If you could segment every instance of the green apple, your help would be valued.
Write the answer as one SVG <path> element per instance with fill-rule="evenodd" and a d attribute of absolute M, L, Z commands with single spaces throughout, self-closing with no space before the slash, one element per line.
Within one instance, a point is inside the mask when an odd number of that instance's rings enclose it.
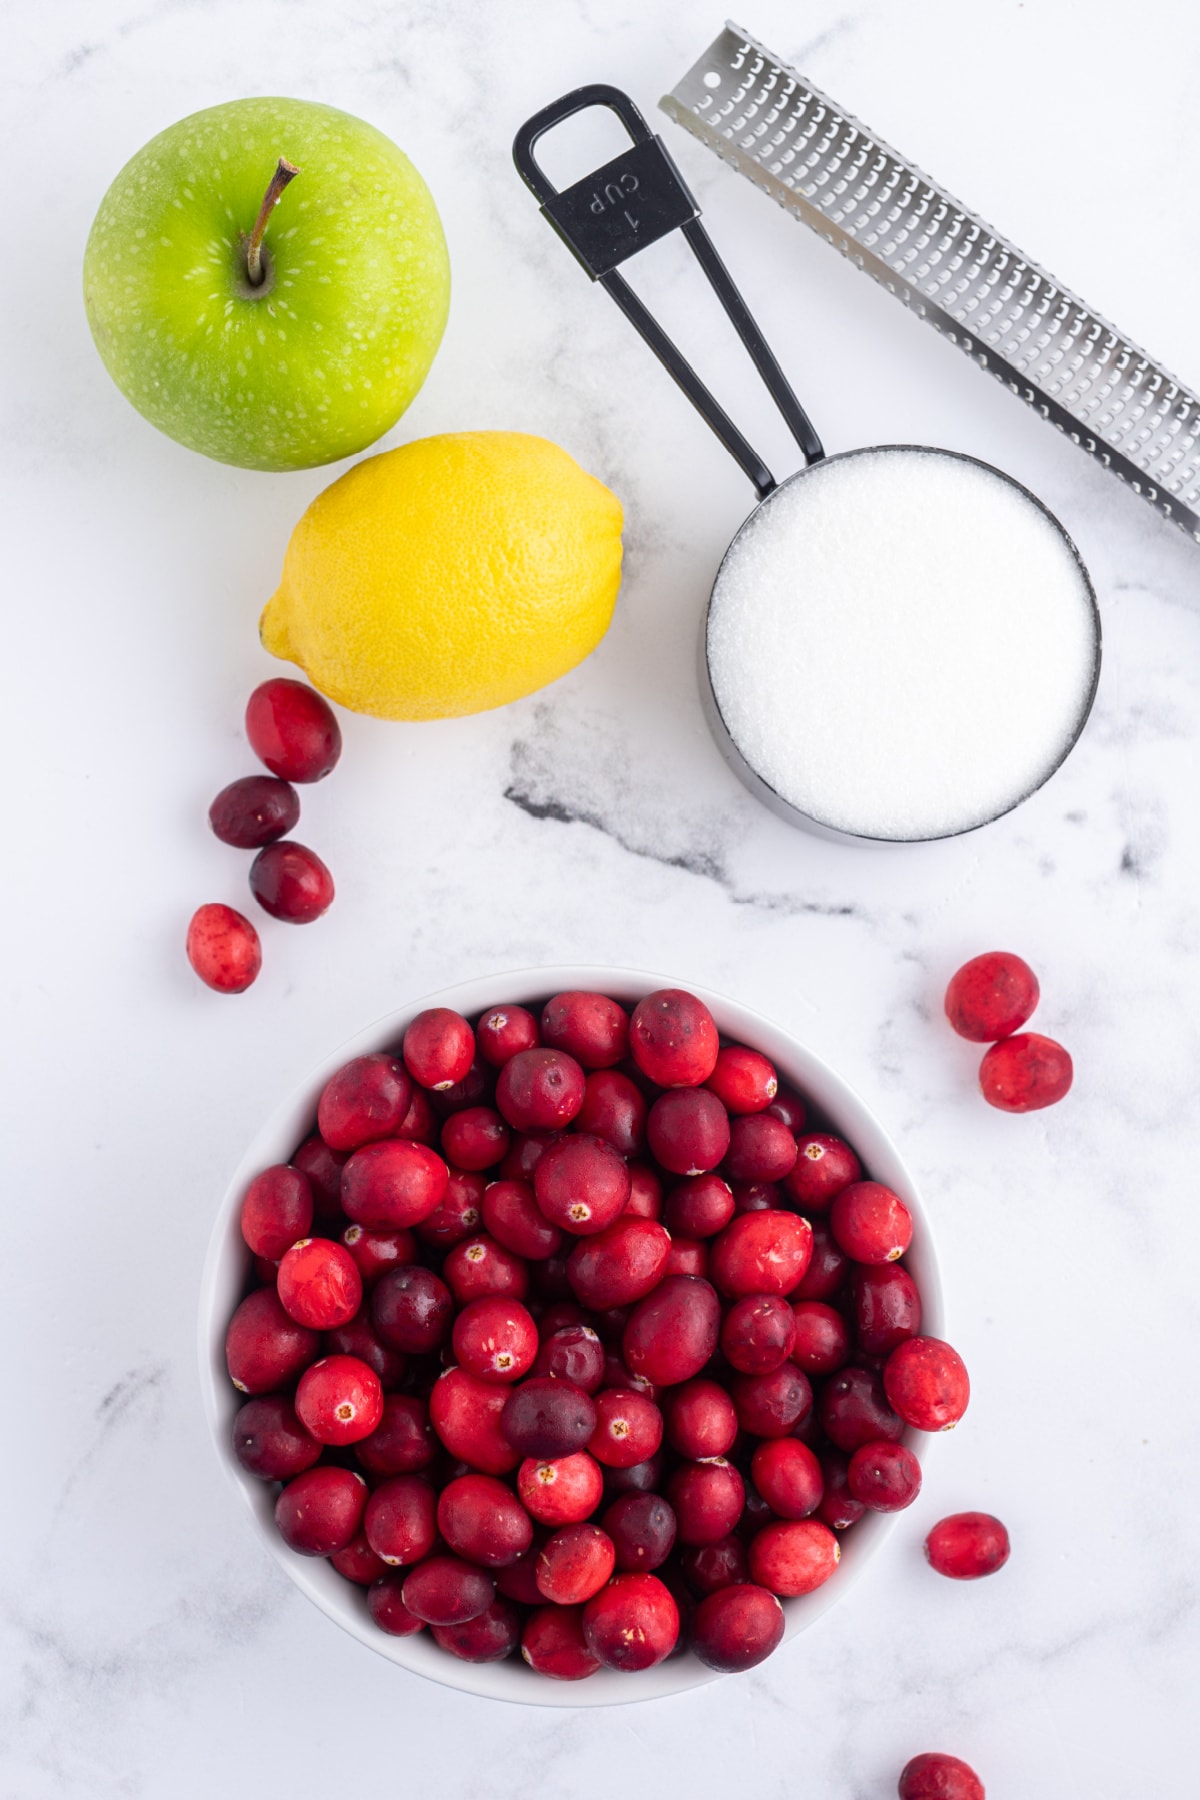
<path fill-rule="evenodd" d="M 84 254 L 84 298 L 95 343 L 114 382 L 148 420 L 177 441 L 218 460 L 256 469 L 287 470 L 322 464 L 365 449 L 393 425 L 419 390 L 441 340 L 448 309 L 450 264 L 433 198 L 412 163 L 392 141 L 363 120 L 324 105 L 281 97 L 233 101 L 190 115 L 146 144 L 119 173 L 101 203 Z"/>

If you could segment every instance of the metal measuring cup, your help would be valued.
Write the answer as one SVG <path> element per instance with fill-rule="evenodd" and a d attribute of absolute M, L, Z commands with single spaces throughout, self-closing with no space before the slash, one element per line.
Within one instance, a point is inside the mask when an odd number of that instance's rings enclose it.
<path fill-rule="evenodd" d="M 702 635 L 701 694 L 709 726 L 728 763 L 750 791 L 788 822 L 841 841 L 916 842 L 960 835 L 1007 813 L 1047 781 L 1074 747 L 1090 712 L 1099 678 L 1101 630 L 1094 591 L 1080 555 L 1063 527 L 1038 498 L 995 466 L 956 452 L 906 445 L 879 446 L 826 457 L 822 444 L 699 219 L 699 208 L 665 147 L 627 94 L 607 84 L 588 84 L 541 109 L 519 128 L 512 147 L 516 167 L 551 224 L 593 280 L 602 284 L 751 481 L 760 500 L 732 541 L 713 582 Z M 855 829 L 787 798 L 756 763 L 727 721 L 714 675 L 712 651 L 713 617 L 723 579 L 756 521 L 817 471 L 883 456 L 891 467 L 908 466 L 919 456 L 985 472 L 1028 503 L 1056 535 L 1075 566 L 1085 610 L 1086 667 L 1062 723 L 1061 748 L 1035 778 L 969 823 L 946 829 L 897 830 Z M 804 466 L 780 484 L 618 271 L 620 264 L 676 229 L 682 231 L 804 457 Z M 591 105 L 613 110 L 630 134 L 630 148 L 568 188 L 556 190 L 535 160 L 535 145 L 548 130 Z M 850 514 L 839 521 L 843 528 L 854 525 Z"/>

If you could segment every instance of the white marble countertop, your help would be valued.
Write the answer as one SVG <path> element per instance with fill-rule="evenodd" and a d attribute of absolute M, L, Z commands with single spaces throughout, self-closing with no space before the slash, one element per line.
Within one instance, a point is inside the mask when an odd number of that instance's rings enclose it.
<path fill-rule="evenodd" d="M 991 1800 L 1135 1800 L 1192 1792 L 1200 1556 L 1196 1403 L 1200 1018 L 1200 552 L 927 329 L 668 123 L 662 126 L 729 261 L 832 449 L 887 439 L 945 444 L 993 459 L 1045 497 L 1079 542 L 1101 597 L 1107 654 L 1095 716 L 1062 774 L 1007 821 L 956 843 L 885 853 L 826 844 L 788 829 L 741 790 L 706 735 L 695 688 L 694 635 L 718 553 L 749 506 L 749 489 L 610 306 L 555 244 L 511 170 L 507 143 L 526 114 L 581 80 L 610 79 L 651 107 L 721 26 L 700 0 L 344 0 L 23 0 L 2 22 L 8 274 L 0 290 L 8 788 L 5 1340 L 17 1354 L 0 1575 L 0 1793 L 8 1800 L 207 1800 L 215 1792 L 319 1800 L 340 1788 L 463 1799 L 644 1793 L 884 1800 L 916 1750 L 951 1748 L 979 1767 Z M 871 1575 L 814 1630 L 753 1674 L 650 1707 L 551 1714 L 474 1700 L 405 1675 L 343 1636 L 299 1596 L 258 1545 L 206 1438 L 193 1348 L 198 1274 L 218 1195 L 256 1124 L 313 1063 L 375 1016 L 456 978 L 538 962 L 608 960 L 716 985 L 798 1031 L 860 1089 L 901 1143 L 937 1221 L 951 1331 L 975 1378 L 973 1406 Z M 263 978 L 236 1006 L 200 988 L 180 953 L 185 920 L 202 899 L 238 900 L 245 870 L 203 825 L 211 793 L 250 766 L 238 723 L 248 689 L 273 670 L 253 629 L 294 519 L 329 475 L 253 476 L 204 461 L 156 435 L 112 388 L 91 345 L 78 293 L 81 248 L 101 191 L 142 141 L 189 110 L 255 91 L 318 97 L 371 118 L 412 153 L 441 205 L 456 275 L 451 327 L 427 385 L 392 439 L 476 426 L 523 428 L 560 440 L 626 501 L 628 573 L 613 630 L 588 663 L 540 696 L 477 719 L 402 726 L 346 717 L 342 769 L 304 800 L 307 837 L 335 869 L 338 904 L 311 932 L 268 931 Z M 1189 380 L 1200 384 L 1200 242 L 1194 229 L 1200 14 L 1186 2 L 913 0 L 902 6 L 756 0 L 743 22 Z M 938 1021 L 944 980 L 963 957 L 998 944 L 1020 950 L 1042 973 L 1041 1026 L 1074 1052 L 1078 1085 L 1062 1108 L 1025 1119 L 995 1115 L 972 1093 L 974 1055 Z M 780 465 L 785 443 L 677 244 L 656 252 L 645 283 Z M 963 1506 L 998 1511 L 1016 1545 L 1007 1571 L 973 1588 L 937 1580 L 919 1552 L 930 1523 Z"/>

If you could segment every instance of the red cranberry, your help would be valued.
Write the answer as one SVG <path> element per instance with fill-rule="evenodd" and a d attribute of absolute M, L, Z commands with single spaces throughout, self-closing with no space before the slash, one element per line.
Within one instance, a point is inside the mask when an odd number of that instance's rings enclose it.
<path fill-rule="evenodd" d="M 482 1209 L 483 1222 L 487 1230 L 501 1245 L 520 1257 L 542 1260 L 555 1255 L 562 1243 L 562 1232 L 547 1220 L 537 1205 L 532 1184 L 518 1180 L 501 1180 L 489 1183 L 484 1190 Z"/>
<path fill-rule="evenodd" d="M 809 1375 L 827 1375 L 844 1366 L 849 1359 L 851 1340 L 849 1327 L 841 1312 L 821 1302 L 801 1301 L 793 1305 L 792 1310 L 795 1332 L 790 1359 Z"/>
<path fill-rule="evenodd" d="M 881 1377 L 872 1370 L 852 1366 L 840 1370 L 826 1382 L 821 1392 L 818 1414 L 822 1430 L 837 1448 L 850 1454 L 862 1445 L 881 1439 L 896 1442 L 903 1433 L 903 1421 L 887 1402 Z"/>
<path fill-rule="evenodd" d="M 496 1590 L 509 1599 L 526 1606 L 539 1606 L 543 1604 L 543 1597 L 536 1581 L 537 1560 L 545 1533 L 544 1528 L 538 1527 L 531 1547 L 513 1562 L 496 1569 L 494 1573 Z"/>
<path fill-rule="evenodd" d="M 250 1473 L 265 1481 L 288 1481 L 314 1465 L 320 1458 L 322 1447 L 308 1432 L 299 1420 L 291 1400 L 281 1395 L 267 1395 L 248 1401 L 238 1410 L 233 1427 L 233 1448 L 240 1465 Z"/>
<path fill-rule="evenodd" d="M 518 1380 L 531 1369 L 538 1347 L 537 1327 L 527 1309 L 518 1302 L 501 1296 L 490 1295 L 466 1305 L 455 1320 L 452 1335 L 453 1350 L 458 1362 L 472 1374 L 484 1379 L 507 1384 Z"/>
<path fill-rule="evenodd" d="M 573 1057 L 551 1048 L 536 1048 L 518 1052 L 501 1069 L 496 1091 L 496 1105 L 508 1123 L 519 1132 L 547 1132 L 562 1129 L 575 1118 L 583 1102 L 585 1081 L 583 1069 Z"/>
<path fill-rule="evenodd" d="M 954 1426 L 965 1412 L 969 1401 L 970 1387 L 966 1368 L 958 1354 L 949 1344 L 935 1338 L 918 1336 L 906 1340 L 889 1357 L 883 1372 L 883 1383 L 888 1401 L 906 1423 L 924 1431 L 941 1431 Z"/>
<path fill-rule="evenodd" d="M 599 1464 L 584 1450 L 566 1456 L 550 1459 L 527 1458 L 519 1468 L 517 1482 L 519 1495 L 528 1512 L 541 1523 L 556 1527 L 585 1520 L 594 1511 L 603 1494 L 603 1477 Z"/>
<path fill-rule="evenodd" d="M 403 1579 L 402 1596 L 405 1607 L 418 1620 L 437 1627 L 464 1623 L 479 1616 L 492 1604 L 496 1592 L 494 1580 L 486 1570 L 453 1555 L 433 1555 L 407 1571 Z"/>
<path fill-rule="evenodd" d="M 433 1463 L 437 1450 L 437 1443 L 431 1427 L 426 1403 L 416 1396 L 385 1393 L 381 1420 L 373 1432 L 356 1445 L 356 1455 L 362 1467 L 375 1476 L 389 1476 L 415 1472 Z"/>
<path fill-rule="evenodd" d="M 521 1631 L 520 1616 L 515 1606 L 503 1598 L 496 1598 L 486 1611 L 469 1621 L 458 1625 L 431 1628 L 433 1637 L 440 1648 L 462 1660 L 474 1663 L 483 1663 L 502 1660 L 513 1653 L 520 1641 Z"/>
<path fill-rule="evenodd" d="M 731 1534 L 710 1544 L 689 1546 L 681 1550 L 680 1567 L 690 1590 L 701 1597 L 726 1587 L 748 1581 L 748 1564 L 745 1546 L 738 1536 Z"/>
<path fill-rule="evenodd" d="M 643 1463 L 658 1450 L 663 1434 L 663 1416 L 653 1401 L 633 1390 L 611 1388 L 600 1391 L 595 1400 L 597 1423 L 588 1445 L 591 1454 L 603 1465 L 621 1468 Z"/>
<path fill-rule="evenodd" d="M 903 1445 L 882 1441 L 862 1446 L 854 1452 L 849 1462 L 848 1483 L 851 1494 L 870 1510 L 888 1513 L 904 1509 L 914 1501 L 921 1489 L 921 1468 L 916 1456 Z"/>
<path fill-rule="evenodd" d="M 405 1031 L 402 1048 L 404 1063 L 410 1075 L 423 1089 L 447 1090 L 463 1080 L 471 1069 L 475 1048 L 474 1034 L 468 1022 L 452 1009 L 432 1008 L 417 1014 Z"/>
<path fill-rule="evenodd" d="M 630 1022 L 630 1051 L 638 1068 L 661 1088 L 694 1087 L 708 1080 L 715 1068 L 719 1047 L 717 1028 L 708 1008 L 696 997 L 678 988 L 654 991 L 638 1003 Z"/>
<path fill-rule="evenodd" d="M 954 1580 L 971 1580 L 992 1574 L 1005 1565 L 1010 1555 L 1009 1534 L 1000 1520 L 991 1515 L 977 1512 L 964 1512 L 947 1517 L 934 1526 L 925 1540 L 925 1555 L 935 1571 Z M 267 1402 L 253 1402 L 252 1405 L 263 1405 Z"/>
<path fill-rule="evenodd" d="M 848 1484 L 849 1458 L 837 1448 L 827 1447 L 821 1452 L 820 1461 L 824 1490 L 815 1515 L 825 1524 L 837 1531 L 844 1530 L 857 1523 L 867 1509 L 851 1494 Z"/>
<path fill-rule="evenodd" d="M 751 1476 L 759 1493 L 775 1514 L 784 1519 L 802 1519 L 814 1513 L 822 1499 L 824 1483 L 820 1462 L 810 1448 L 792 1437 L 784 1437 L 759 1443 L 751 1462 Z"/>
<path fill-rule="evenodd" d="M 455 1246 L 443 1263 L 443 1275 L 459 1305 L 490 1295 L 498 1295 L 521 1301 L 527 1293 L 529 1285 L 528 1271 L 524 1261 L 483 1233 Z"/>
<path fill-rule="evenodd" d="M 295 1397 L 297 1415 L 310 1435 L 322 1443 L 340 1446 L 356 1442 L 374 1431 L 383 1416 L 383 1392 L 379 1376 L 357 1357 L 334 1354 L 313 1363 L 300 1378 Z"/>
<path fill-rule="evenodd" d="M 521 1640 L 521 1656 L 536 1673 L 558 1680 L 579 1680 L 594 1674 L 601 1665 L 587 1647 L 582 1630 L 582 1607 L 564 1607 L 546 1604 L 534 1611 L 526 1621 Z"/>
<path fill-rule="evenodd" d="M 734 1369 L 750 1375 L 766 1374 L 780 1367 L 790 1357 L 795 1337 L 795 1323 L 791 1307 L 780 1296 L 768 1295 L 748 1295 L 735 1302 L 726 1313 L 720 1336 L 721 1350 Z"/>
<path fill-rule="evenodd" d="M 664 1266 L 664 1275 L 685 1275 L 707 1278 L 709 1262 L 709 1245 L 707 1241 L 674 1236 L 671 1241 L 670 1251 Z"/>
<path fill-rule="evenodd" d="M 583 1616 L 583 1631 L 587 1647 L 603 1666 L 623 1672 L 637 1672 L 654 1666 L 668 1657 L 678 1641 L 680 1627 L 679 1610 L 667 1586 L 654 1574 L 632 1573 L 618 1575 L 585 1605 Z"/>
<path fill-rule="evenodd" d="M 629 1167 L 631 1190 L 625 1209 L 627 1213 L 658 1220 L 662 1211 L 662 1184 L 655 1172 L 646 1164 L 634 1162 Z"/>
<path fill-rule="evenodd" d="M 676 1520 L 672 1507 L 660 1496 L 652 1492 L 630 1492 L 618 1496 L 607 1509 L 602 1518 L 603 1528 L 613 1542 L 616 1569 L 621 1572 L 649 1572 L 659 1567 L 671 1552 L 676 1538 Z"/>
<path fill-rule="evenodd" d="M 289 783 L 274 777 L 255 775 L 239 779 L 222 789 L 211 804 L 208 817 L 211 828 L 219 840 L 232 847 L 243 849 L 257 849 L 284 836 L 295 827 L 300 815 L 299 797 Z"/>
<path fill-rule="evenodd" d="M 807 1108 L 803 1099 L 795 1090 L 781 1085 L 776 1095 L 765 1110 L 772 1117 L 782 1122 L 792 1134 L 794 1138 L 799 1138 L 803 1132 L 807 1117 Z"/>
<path fill-rule="evenodd" d="M 524 1457 L 553 1458 L 566 1456 L 585 1447 L 596 1428 L 597 1411 L 590 1395 L 568 1379 L 535 1376 L 512 1391 L 500 1416 L 501 1429 L 508 1442 Z"/>
<path fill-rule="evenodd" d="M 698 1277 L 669 1275 L 635 1308 L 623 1335 L 623 1358 L 631 1373 L 662 1387 L 682 1383 L 699 1373 L 717 1348 L 720 1324 L 720 1302 L 711 1284 Z"/>
<path fill-rule="evenodd" d="M 299 1323 L 317 1330 L 326 1330 L 346 1323 L 356 1315 L 362 1302 L 362 1280 L 354 1259 L 343 1245 L 327 1239 L 307 1238 L 296 1243 L 281 1257 L 277 1279 L 279 1297 L 287 1313 Z"/>
<path fill-rule="evenodd" d="M 515 1133 L 511 1140 L 509 1148 L 499 1166 L 499 1177 L 504 1180 L 521 1180 L 531 1185 L 537 1164 L 547 1148 L 561 1137 L 561 1132 L 543 1132 L 539 1133 Z"/>
<path fill-rule="evenodd" d="M 325 1220 L 339 1219 L 341 1213 L 340 1188 L 342 1171 L 347 1157 L 330 1149 L 319 1136 L 315 1134 L 302 1143 L 291 1158 L 291 1163 L 307 1177 L 313 1190 L 315 1216 Z"/>
<path fill-rule="evenodd" d="M 557 1329 L 543 1341 L 534 1364 L 533 1374 L 538 1377 L 551 1376 L 572 1383 L 591 1396 L 604 1382 L 605 1354 L 599 1335 L 590 1326 L 574 1324 Z"/>
<path fill-rule="evenodd" d="M 394 1349 L 414 1354 L 423 1354 L 438 1348 L 449 1337 L 454 1311 L 453 1298 L 448 1288 L 433 1272 L 417 1265 L 408 1265 L 383 1274 L 371 1294 L 370 1311 L 372 1325 L 383 1341 Z"/>
<path fill-rule="evenodd" d="M 902 1342 L 919 1333 L 922 1311 L 919 1291 L 907 1270 L 897 1264 L 887 1264 L 880 1266 L 858 1266 L 853 1272 L 851 1290 L 854 1317 L 860 1351 L 867 1356 L 886 1356 Z"/>
<path fill-rule="evenodd" d="M 437 1537 L 435 1516 L 436 1496 L 430 1482 L 422 1474 L 407 1474 L 390 1478 L 375 1489 L 366 1505 L 364 1523 L 368 1544 L 388 1565 L 406 1565 L 420 1562 L 432 1549 Z"/>
<path fill-rule="evenodd" d="M 371 1549 L 366 1539 L 365 1532 L 361 1531 L 343 1550 L 333 1553 L 330 1559 L 332 1565 L 343 1578 L 363 1587 L 369 1587 L 379 1578 L 387 1572 L 387 1565 Z"/>
<path fill-rule="evenodd" d="M 274 1513 L 276 1525 L 288 1547 L 302 1555 L 329 1556 L 347 1547 L 357 1535 L 361 1525 L 368 1496 L 367 1484 L 357 1472 L 331 1465 L 319 1465 L 298 1476 L 284 1487 L 276 1502 Z"/>
<path fill-rule="evenodd" d="M 662 1220 L 672 1236 L 679 1235 L 693 1239 L 707 1238 L 721 1231 L 734 1215 L 735 1209 L 733 1191 L 719 1175 L 709 1171 L 679 1183 L 666 1198 Z"/>
<path fill-rule="evenodd" d="M 437 1123 L 428 1094 L 419 1087 L 414 1087 L 409 1109 L 404 1121 L 397 1131 L 396 1136 L 404 1140 L 418 1142 L 434 1148 L 438 1135 Z"/>
<path fill-rule="evenodd" d="M 782 1210 L 781 1191 L 777 1182 L 735 1182 L 731 1184 L 735 1213 L 772 1210 Z"/>
<path fill-rule="evenodd" d="M 429 1102 L 436 1116 L 444 1121 L 462 1111 L 482 1106 L 492 1107 L 495 1091 L 495 1078 L 491 1069 L 476 1060 L 471 1065 L 463 1079 L 441 1088 L 428 1090 Z"/>
<path fill-rule="evenodd" d="M 647 1138 L 653 1155 L 662 1167 L 675 1174 L 694 1176 L 715 1168 L 724 1158 L 730 1142 L 730 1119 L 719 1099 L 709 1089 L 688 1087 L 662 1094 L 654 1102 L 647 1117 Z"/>
<path fill-rule="evenodd" d="M 809 1300 L 828 1300 L 837 1294 L 843 1286 L 849 1269 L 849 1259 L 836 1243 L 826 1221 L 819 1218 L 812 1222 L 812 1257 L 805 1273 L 791 1295 L 792 1301 Z"/>
<path fill-rule="evenodd" d="M 721 1456 L 701 1462 L 685 1462 L 672 1474 L 665 1493 L 676 1514 L 678 1541 L 684 1545 L 697 1545 L 714 1543 L 732 1532 L 741 1517 L 745 1498 L 745 1486 L 739 1471 Z"/>
<path fill-rule="evenodd" d="M 1036 1033 L 1024 1033 L 999 1041 L 986 1052 L 981 1063 L 979 1079 L 980 1091 L 990 1105 L 1007 1112 L 1024 1113 L 1052 1105 L 1064 1098 L 1073 1083 L 1073 1064 L 1068 1052 L 1054 1040 Z"/>
<path fill-rule="evenodd" d="M 814 1591 L 833 1575 L 842 1554 L 835 1534 L 817 1519 L 773 1521 L 757 1533 L 749 1547 L 748 1557 L 751 1579 L 777 1595 L 795 1597 Z"/>
<path fill-rule="evenodd" d="M 258 1395 L 289 1386 L 318 1354 L 320 1343 L 318 1332 L 298 1324 L 285 1311 L 274 1288 L 263 1287 L 248 1295 L 235 1310 L 226 1334 L 225 1350 L 228 1372 L 235 1387 L 245 1394 Z"/>
<path fill-rule="evenodd" d="M 663 1405 L 666 1437 L 671 1446 L 686 1458 L 697 1461 L 724 1455 L 733 1447 L 737 1434 L 737 1419 L 735 1407 L 727 1391 L 714 1380 L 699 1378 L 674 1388 L 665 1396 Z"/>
<path fill-rule="evenodd" d="M 421 1242 L 443 1250 L 452 1248 L 479 1230 L 482 1217 L 483 1200 L 487 1185 L 483 1176 L 476 1172 L 450 1167 L 444 1198 L 435 1211 L 419 1222 L 415 1229 Z"/>
<path fill-rule="evenodd" d="M 407 1358 L 401 1353 L 384 1344 L 372 1328 L 368 1309 L 362 1309 L 350 1322 L 325 1333 L 323 1346 L 325 1353 L 355 1357 L 366 1364 L 377 1376 L 385 1392 L 398 1388 L 406 1375 Z"/>
<path fill-rule="evenodd" d="M 233 908 L 220 903 L 208 903 L 197 909 L 189 924 L 186 941 L 186 954 L 191 967 L 204 983 L 217 992 L 234 994 L 243 992 L 252 984 L 261 969 L 262 955 L 258 934 L 251 922 Z"/>
<path fill-rule="evenodd" d="M 299 681 L 276 677 L 263 682 L 252 693 L 246 706 L 245 729 L 252 750 L 273 774 L 289 782 L 313 783 L 328 774 L 338 762 L 342 746 L 341 733 L 335 714 L 321 695 Z"/>
<path fill-rule="evenodd" d="M 788 1361 L 768 1374 L 735 1376 L 729 1383 L 740 1427 L 753 1436 L 771 1438 L 785 1437 L 805 1420 L 812 1408 L 812 1388 L 803 1372 Z"/>
<path fill-rule="evenodd" d="M 720 1099 L 731 1115 L 747 1115 L 761 1112 L 775 1100 L 780 1085 L 773 1065 L 760 1053 L 742 1046 L 734 1045 L 719 1049 L 713 1071 L 706 1084 Z"/>
<path fill-rule="evenodd" d="M 697 1607 L 690 1623 L 689 1647 L 703 1664 L 720 1672 L 740 1672 L 756 1666 L 772 1653 L 782 1640 L 785 1621 L 782 1607 L 775 1594 L 762 1587 L 747 1583 L 726 1586 L 704 1598 Z"/>
<path fill-rule="evenodd" d="M 537 1584 L 544 1598 L 559 1605 L 576 1605 L 587 1601 L 603 1587 L 613 1573 L 615 1558 L 614 1544 L 606 1532 L 594 1524 L 580 1522 L 563 1527 L 552 1535 L 539 1554 L 536 1567 Z"/>
<path fill-rule="evenodd" d="M 364 1146 L 349 1157 L 342 1174 L 341 1195 L 343 1209 L 354 1222 L 374 1228 L 390 1229 L 411 1227 L 428 1218 L 443 1201 L 450 1177 L 446 1162 L 427 1146 L 416 1142 L 394 1139 Z"/>
<path fill-rule="evenodd" d="M 510 1133 L 499 1113 L 487 1106 L 478 1106 L 465 1109 L 452 1115 L 442 1127 L 441 1140 L 443 1153 L 450 1163 L 465 1170 L 480 1171 L 488 1169 L 499 1163 L 508 1147 Z"/>
<path fill-rule="evenodd" d="M 711 1266 L 712 1280 L 719 1292 L 731 1298 L 757 1294 L 790 1295 L 798 1287 L 812 1255 L 812 1229 L 806 1220 L 788 1211 L 739 1213 L 713 1243 Z"/>
<path fill-rule="evenodd" d="M 778 1182 L 787 1176 L 796 1162 L 797 1152 L 796 1140 L 785 1124 L 768 1113 L 757 1113 L 734 1119 L 731 1128 L 729 1147 L 724 1167 L 731 1180 Z"/>
<path fill-rule="evenodd" d="M 414 1635 L 423 1629 L 423 1622 L 404 1605 L 401 1595 L 406 1576 L 390 1571 L 373 1583 L 367 1594 L 367 1606 L 374 1623 L 390 1635 L 401 1637 Z"/>
<path fill-rule="evenodd" d="M 945 995 L 945 1013 L 952 1027 L 961 1036 L 971 1041 L 989 1044 L 1012 1035 L 1029 1019 L 1038 1004 L 1039 984 L 1031 968 L 1020 958 L 1010 953 L 990 952 L 973 958 L 960 968 L 951 979 Z"/>
<path fill-rule="evenodd" d="M 664 1483 L 667 1465 L 667 1460 L 661 1451 L 643 1462 L 623 1469 L 608 1465 L 603 1471 L 605 1493 L 609 1498 L 629 1493 L 647 1494 L 660 1491 Z"/>
<path fill-rule="evenodd" d="M 506 1474 L 518 1465 L 520 1454 L 510 1445 L 501 1428 L 500 1421 L 509 1390 L 501 1384 L 481 1381 L 463 1368 L 451 1368 L 437 1380 L 430 1395 L 429 1406 L 431 1423 L 440 1440 L 452 1456 L 459 1458 L 472 1469 L 492 1475 Z"/>
<path fill-rule="evenodd" d="M 249 872 L 249 884 L 254 897 L 269 915 L 281 921 L 300 924 L 315 921 L 328 910 L 335 896 L 333 877 L 324 862 L 310 849 L 293 839 L 266 845 L 255 857 Z"/>
<path fill-rule="evenodd" d="M 670 1253 L 672 1240 L 665 1228 L 657 1222 L 626 1213 L 621 1215 L 602 1232 L 578 1241 L 567 1260 L 568 1280 L 582 1304 L 598 1312 L 629 1305 L 645 1297 L 659 1284 Z"/>
<path fill-rule="evenodd" d="M 449 1482 L 437 1501 L 437 1527 L 449 1547 L 472 1562 L 489 1567 L 499 1567 L 515 1561 L 533 1544 L 533 1526 L 529 1517 L 508 1486 L 490 1475 L 470 1473 Z"/>
<path fill-rule="evenodd" d="M 797 1147 L 798 1154 L 791 1170 L 784 1180 L 785 1190 L 794 1204 L 807 1215 L 827 1213 L 839 1192 L 862 1179 L 862 1166 L 852 1147 L 836 1136 L 818 1133 L 800 1137 Z"/>
<path fill-rule="evenodd" d="M 393 1136 L 406 1118 L 414 1085 L 400 1062 L 384 1053 L 356 1058 L 335 1073 L 325 1085 L 318 1104 L 318 1125 L 322 1138 L 335 1150 L 350 1152 L 366 1143 Z"/>
<path fill-rule="evenodd" d="M 571 1056 L 586 1070 L 608 1069 L 623 1060 L 628 1050 L 629 1018 L 618 1003 L 602 994 L 578 991 L 559 994 L 546 1003 L 541 1016 L 541 1035 L 544 1043 Z"/>
<path fill-rule="evenodd" d="M 534 1171 L 534 1188 L 538 1206 L 550 1222 L 575 1235 L 589 1236 L 603 1231 L 619 1217 L 630 1194 L 630 1179 L 624 1159 L 601 1139 L 578 1134 L 566 1136 L 547 1149 Z"/>
<path fill-rule="evenodd" d="M 368 1230 L 358 1225 L 350 1225 L 343 1231 L 341 1241 L 356 1263 L 365 1289 L 371 1289 L 383 1274 L 412 1262 L 416 1253 L 416 1243 L 413 1233 L 407 1230 L 391 1231 Z"/>
<path fill-rule="evenodd" d="M 648 1103 L 631 1078 L 614 1069 L 600 1069 L 586 1076 L 583 1102 L 575 1120 L 577 1130 L 600 1138 L 624 1157 L 636 1156 L 644 1149 Z"/>
<path fill-rule="evenodd" d="M 968 1764 L 953 1756 L 941 1753 L 925 1753 L 909 1760 L 899 1778 L 898 1792 L 899 1800 L 985 1800 L 985 1791 L 982 1783 Z"/>
<path fill-rule="evenodd" d="M 498 1069 L 520 1051 L 537 1047 L 541 1040 L 537 1021 L 533 1014 L 525 1008 L 515 1005 L 505 1005 L 493 1009 L 481 1018 L 475 1029 L 476 1044 L 480 1054 L 489 1065 Z"/>
<path fill-rule="evenodd" d="M 241 1213 L 242 1237 L 254 1253 L 275 1263 L 292 1244 L 308 1235 L 313 1215 L 313 1190 L 308 1178 L 291 1165 L 272 1165 L 254 1177 L 244 1196 Z"/>
<path fill-rule="evenodd" d="M 830 1225 L 835 1239 L 846 1254 L 858 1262 L 875 1265 L 896 1261 L 910 1246 L 913 1228 L 911 1214 L 899 1196 L 881 1184 L 864 1180 L 846 1187 L 834 1200 L 830 1215 Z"/>

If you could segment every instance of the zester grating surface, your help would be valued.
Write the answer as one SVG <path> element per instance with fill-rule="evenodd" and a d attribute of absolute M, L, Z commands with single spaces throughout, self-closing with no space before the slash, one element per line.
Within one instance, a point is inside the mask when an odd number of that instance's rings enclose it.
<path fill-rule="evenodd" d="M 661 104 L 664 111 L 851 259 L 1151 503 L 1200 542 L 1200 399 L 1039 267 L 736 26 L 731 23 Z"/>

